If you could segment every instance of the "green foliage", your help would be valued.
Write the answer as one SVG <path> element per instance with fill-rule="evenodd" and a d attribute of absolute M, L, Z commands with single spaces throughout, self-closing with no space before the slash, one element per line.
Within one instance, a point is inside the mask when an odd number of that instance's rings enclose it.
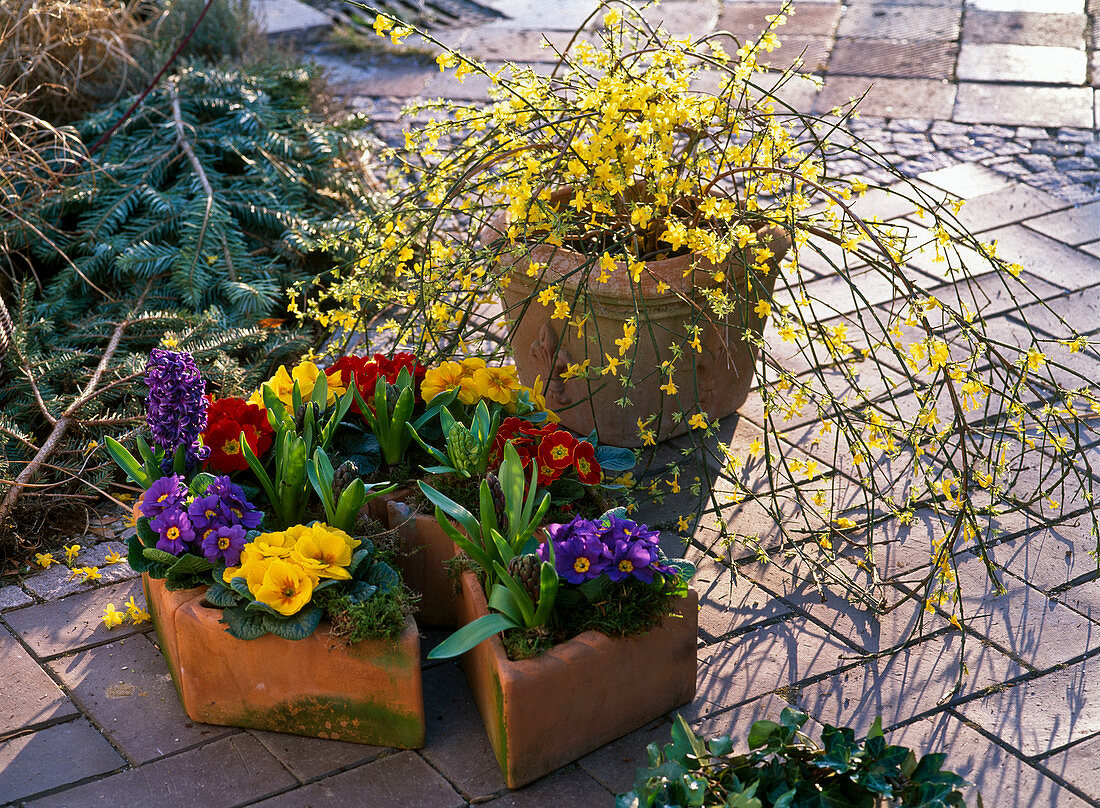
<path fill-rule="evenodd" d="M 469 428 L 455 419 L 445 405 L 433 403 L 432 414 L 437 408 L 445 441 L 445 453 L 433 448 L 422 440 L 412 424 L 409 429 L 416 440 L 439 464 L 424 469 L 433 474 L 451 473 L 463 478 L 485 475 L 490 455 L 500 423 L 500 410 L 496 407 L 491 414 L 483 398 L 478 402 Z M 436 396 L 438 400 L 447 395 L 452 401 L 458 389 Z"/>
<path fill-rule="evenodd" d="M 617 797 L 616 808 L 688 808 L 692 806 L 751 808 L 886 808 L 966 808 L 960 789 L 966 783 L 960 776 L 942 769 L 944 754 L 927 754 L 918 761 L 911 749 L 887 744 L 878 718 L 867 738 L 857 741 L 851 728 L 824 727 L 821 747 L 800 732 L 809 717 L 793 708 L 784 708 L 779 721 L 758 721 L 749 732 L 747 753 L 734 754 L 732 739 L 725 735 L 705 742 L 696 736 L 680 715 L 673 724 L 671 742 L 662 749 L 653 743 L 648 746 L 648 766 L 638 769 L 633 790 Z"/>
<path fill-rule="evenodd" d="M 333 488 L 333 480 L 335 473 L 331 462 L 322 448 L 317 448 L 306 470 L 309 481 L 322 503 L 326 516 L 326 524 L 353 535 L 360 512 L 365 505 L 376 497 L 394 490 L 395 483 L 381 488 L 381 484 L 365 485 L 362 479 L 355 479 L 336 497 Z"/>
<path fill-rule="evenodd" d="M 342 644 L 353 644 L 362 640 L 383 638 L 395 640 L 405 631 L 406 619 L 414 610 L 417 597 L 405 586 L 394 586 L 378 592 L 373 596 L 366 599 L 356 599 L 343 595 L 327 596 L 324 601 L 323 608 L 332 625 L 330 634 Z"/>
<path fill-rule="evenodd" d="M 310 112 L 314 70 L 254 68 L 246 70 L 185 69 L 153 92 L 95 156 L 99 170 L 80 177 L 31 218 L 42 235 L 20 228 L 21 249 L 44 267 L 44 315 L 69 319 L 93 310 L 103 298 L 91 295 L 91 287 L 113 297 L 124 297 L 153 278 L 159 305 L 201 311 L 211 309 L 234 322 L 253 322 L 281 307 L 285 287 L 328 266 L 317 240 L 342 227 L 343 217 L 370 207 L 361 179 L 350 163 L 367 148 L 365 142 L 349 133 L 358 121 L 332 126 Z M 77 124 L 83 141 L 92 142 L 118 121 L 132 101 L 128 98 Z"/>
<path fill-rule="evenodd" d="M 240 58 L 260 46 L 263 34 L 254 13 L 253 4 L 247 0 L 215 0 L 180 54 L 180 58 L 185 61 L 201 60 L 213 64 Z M 206 4 L 206 0 L 167 0 L 160 4 L 161 12 L 148 26 L 147 33 L 152 39 L 143 60 L 149 67 L 159 69 L 193 26 Z"/>

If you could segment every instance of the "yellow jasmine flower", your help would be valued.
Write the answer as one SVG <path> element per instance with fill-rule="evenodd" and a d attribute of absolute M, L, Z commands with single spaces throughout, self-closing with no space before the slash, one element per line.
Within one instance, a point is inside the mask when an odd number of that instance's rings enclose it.
<path fill-rule="evenodd" d="M 109 629 L 122 624 L 126 618 L 126 614 L 122 612 L 117 611 L 112 603 L 108 603 L 103 612 L 102 620 L 104 625 Z"/>
<path fill-rule="evenodd" d="M 91 566 L 79 567 L 79 573 L 83 575 L 85 582 L 92 582 L 100 579 L 102 575 L 97 567 Z"/>
<path fill-rule="evenodd" d="M 665 384 L 661 385 L 660 389 L 669 396 L 674 395 L 678 392 L 678 388 L 670 375 Z"/>
<path fill-rule="evenodd" d="M 73 544 L 63 548 L 67 563 L 71 563 L 75 560 L 81 549 L 81 545 L 77 544 Z"/>
<path fill-rule="evenodd" d="M 707 421 L 705 415 L 697 412 L 689 418 L 689 424 L 692 429 L 705 428 L 707 427 Z"/>
<path fill-rule="evenodd" d="M 35 562 L 40 566 L 44 568 L 49 568 L 52 564 L 58 563 L 51 553 L 39 553 L 35 555 Z"/>
<path fill-rule="evenodd" d="M 105 563 L 112 564 L 121 563 L 127 559 L 116 551 L 112 550 L 105 557 Z"/>
<path fill-rule="evenodd" d="M 771 307 L 769 302 L 765 300 L 760 300 L 753 309 L 763 320 L 769 317 L 771 313 Z"/>
<path fill-rule="evenodd" d="M 149 621 L 152 616 L 143 607 L 137 604 L 132 595 L 126 604 L 126 613 L 133 624 L 137 625 Z"/>
<path fill-rule="evenodd" d="M 857 527 L 857 523 L 848 517 L 842 517 L 835 520 L 833 525 L 842 530 L 848 530 Z"/>
<path fill-rule="evenodd" d="M 617 357 L 612 357 L 608 354 L 605 353 L 605 357 L 607 358 L 608 362 L 607 366 L 601 370 L 601 375 L 606 375 L 610 373 L 612 375 L 617 376 L 618 367 L 623 361 Z"/>
<path fill-rule="evenodd" d="M 678 518 L 677 526 L 677 530 L 681 532 L 686 532 L 689 530 L 690 526 L 689 522 L 685 516 L 681 515 Z"/>
<path fill-rule="evenodd" d="M 393 27 L 393 22 L 388 18 L 382 15 L 377 15 L 372 27 L 377 35 L 382 36 Z"/>

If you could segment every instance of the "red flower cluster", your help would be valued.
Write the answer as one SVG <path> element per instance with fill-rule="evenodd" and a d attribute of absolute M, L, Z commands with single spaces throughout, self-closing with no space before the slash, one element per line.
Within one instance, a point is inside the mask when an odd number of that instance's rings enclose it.
<path fill-rule="evenodd" d="M 244 433 L 248 446 L 257 457 L 261 457 L 272 445 L 273 431 L 268 421 L 266 410 L 239 398 L 226 398 L 215 401 L 208 396 L 209 406 L 207 412 L 208 425 L 202 436 L 204 445 L 210 448 L 211 452 L 205 463 L 205 470 L 223 473 L 242 470 L 248 467 L 240 445 L 240 434 Z"/>
<path fill-rule="evenodd" d="M 397 352 L 392 358 L 378 352 L 370 359 L 358 356 L 341 356 L 325 373 L 331 375 L 337 371 L 341 372 L 341 381 L 350 389 L 354 379 L 354 385 L 368 405 L 373 407 L 373 401 L 377 380 L 383 376 L 389 384 L 395 383 L 402 369 L 408 369 L 414 380 L 414 392 L 418 390 L 427 368 L 418 362 L 415 354 L 408 352 Z M 360 413 L 358 402 L 353 402 L 351 408 L 353 412 Z"/>
<path fill-rule="evenodd" d="M 510 417 L 505 419 L 498 429 L 493 448 L 493 463 L 498 464 L 502 460 L 505 443 L 511 442 L 515 447 L 526 469 L 533 460 L 538 467 L 538 485 L 546 486 L 558 479 L 570 468 L 574 469 L 579 480 L 586 485 L 597 485 L 602 477 L 602 470 L 595 458 L 595 446 L 589 442 L 577 440 L 570 432 L 550 422 L 539 427 L 520 418 Z"/>

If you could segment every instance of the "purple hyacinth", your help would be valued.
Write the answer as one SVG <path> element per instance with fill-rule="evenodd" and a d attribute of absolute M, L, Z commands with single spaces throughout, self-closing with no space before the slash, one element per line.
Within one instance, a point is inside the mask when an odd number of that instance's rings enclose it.
<path fill-rule="evenodd" d="M 155 548 L 174 555 L 179 555 L 189 550 L 189 544 L 195 539 L 195 532 L 186 513 L 180 509 L 165 511 L 149 524 L 159 535 Z"/>
<path fill-rule="evenodd" d="M 226 566 L 235 566 L 239 563 L 241 552 L 247 543 L 245 527 L 239 525 L 228 525 L 209 529 L 203 535 L 201 546 L 202 552 L 205 558 L 212 563 L 224 562 Z"/>
<path fill-rule="evenodd" d="M 166 456 L 162 462 L 162 470 L 171 470 L 173 455 L 180 446 L 185 447 L 188 467 L 193 467 L 208 456 L 210 450 L 199 443 L 199 437 L 207 425 L 207 401 L 205 397 L 205 384 L 191 354 L 157 348 L 151 351 L 146 368 L 146 382 L 149 389 L 147 400 L 147 420 L 154 442 L 165 451 Z"/>
<path fill-rule="evenodd" d="M 170 475 L 154 481 L 141 497 L 138 507 L 140 515 L 150 519 L 155 519 L 167 510 L 177 510 L 188 492 L 182 477 L 175 475 Z"/>

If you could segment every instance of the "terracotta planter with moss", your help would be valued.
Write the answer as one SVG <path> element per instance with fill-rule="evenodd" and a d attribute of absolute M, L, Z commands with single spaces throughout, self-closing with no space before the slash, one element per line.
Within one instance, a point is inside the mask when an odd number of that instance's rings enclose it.
<path fill-rule="evenodd" d="M 165 654 L 185 711 L 193 720 L 205 723 L 259 729 L 390 747 L 418 748 L 424 745 L 425 719 L 421 682 L 419 636 L 415 622 L 409 617 L 403 634 L 396 641 L 369 640 L 342 647 L 331 640 L 325 622 L 308 638 L 293 642 L 270 634 L 249 642 L 232 637 L 220 622 L 222 611 L 206 604 L 201 593 L 175 606 L 171 621 L 165 608 L 156 626 L 162 647 L 175 649 Z"/>
<path fill-rule="evenodd" d="M 391 501 L 389 505 L 389 527 L 401 536 L 405 544 L 405 553 L 397 562 L 402 578 L 415 593 L 421 596 L 417 608 L 417 620 L 419 625 L 447 628 L 458 626 L 458 594 L 456 584 L 448 570 L 447 562 L 459 554 L 460 550 L 438 524 L 435 517 L 415 512 L 402 502 Z"/>
<path fill-rule="evenodd" d="M 203 595 L 208 587 L 203 586 L 184 590 L 171 591 L 167 589 L 163 580 L 151 578 L 143 572 L 142 583 L 147 607 L 158 637 L 161 650 L 167 662 L 178 694 L 181 693 L 176 673 L 179 666 L 175 627 L 175 620 L 178 609 L 187 602 Z"/>
<path fill-rule="evenodd" d="M 515 321 L 508 334 L 521 381 L 530 386 L 538 376 L 546 386 L 546 404 L 561 417 L 562 425 L 585 436 L 595 428 L 602 443 L 630 447 L 640 446 L 638 423 L 656 415 L 649 425 L 659 441 L 688 431 L 687 417 L 701 409 L 714 419 L 730 415 L 743 404 L 752 386 L 758 350 L 742 337 L 746 329 L 761 335 L 763 322 L 755 309 L 758 299 L 770 297 L 778 274 L 778 263 L 791 245 L 787 235 L 776 227 L 757 230 L 757 237 L 772 250 L 771 271 L 756 280 L 752 289 L 744 260 L 732 257 L 720 267 L 727 279 L 719 284 L 712 277 L 719 267 L 693 253 L 650 262 L 637 283 L 632 281 L 626 264 L 619 261 L 605 284 L 598 283 L 599 269 L 594 266 L 587 282 L 581 268 L 594 260 L 564 246 L 540 244 L 502 261 L 510 266 L 510 281 L 503 291 L 506 317 Z M 569 364 L 607 365 L 606 355 L 620 357 L 615 341 L 622 338 L 625 321 L 638 316 L 635 344 L 622 357 L 631 361 L 630 377 L 633 385 L 625 390 L 616 376 L 595 374 L 592 379 L 563 379 Z M 553 307 L 541 305 L 536 298 L 541 290 L 557 285 L 565 301 L 577 300 L 575 319 L 590 317 L 581 333 L 565 319 L 552 319 Z M 717 319 L 702 291 L 721 287 L 737 307 L 723 320 Z M 673 378 L 679 393 L 668 396 L 661 388 L 668 378 L 658 370 L 673 357 L 673 344 L 683 351 Z M 694 350 L 688 327 L 693 321 L 700 326 L 698 351 Z M 565 202 L 573 195 L 569 189 L 554 193 L 552 201 Z M 527 274 L 532 262 L 542 265 L 534 278 Z M 625 408 L 616 403 L 625 396 L 632 402 Z M 672 417 L 682 412 L 688 414 L 676 424 Z"/>
<path fill-rule="evenodd" d="M 510 788 L 518 788 L 600 747 L 693 700 L 696 688 L 697 594 L 693 592 L 674 603 L 674 613 L 644 635 L 615 639 L 594 631 L 586 632 L 532 659 L 509 661 L 498 634 L 463 655 L 461 662 L 499 764 Z M 462 574 L 459 616 L 463 625 L 487 613 L 487 600 L 474 572 Z"/>

